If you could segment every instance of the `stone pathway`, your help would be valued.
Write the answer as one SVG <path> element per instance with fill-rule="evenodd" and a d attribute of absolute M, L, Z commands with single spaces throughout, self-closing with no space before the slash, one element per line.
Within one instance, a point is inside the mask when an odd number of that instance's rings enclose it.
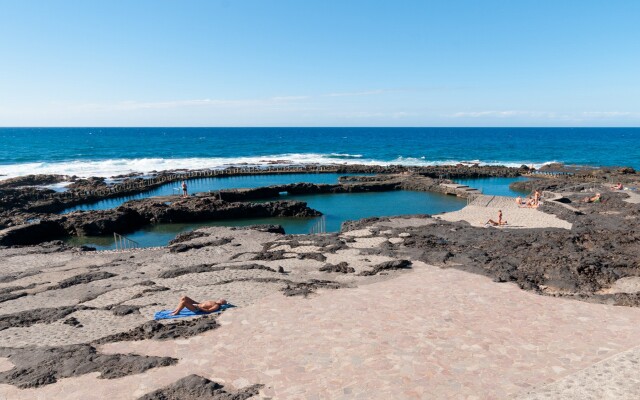
<path fill-rule="evenodd" d="M 639 193 L 635 191 L 624 191 L 623 193 L 627 194 L 629 197 L 623 200 L 626 202 L 633 204 L 640 204 L 640 193 Z"/>
<path fill-rule="evenodd" d="M 139 375 L 125 377 L 116 380 L 96 379 L 96 373 L 67 379 L 37 390 L 17 390 L 14 386 L 0 385 L 0 397 L 9 399 L 65 398 L 65 399 L 118 398 L 133 399 L 192 373 L 238 388 L 255 383 L 266 384 L 259 397 L 276 399 L 501 399 L 510 397 L 546 398 L 543 393 L 567 393 L 562 380 L 574 377 L 575 382 L 593 382 L 592 374 L 604 374 L 603 381 L 621 376 L 619 366 L 638 377 L 637 364 L 632 364 L 622 353 L 640 345 L 640 309 L 600 305 L 532 294 L 513 285 L 493 283 L 490 279 L 452 269 L 440 269 L 417 262 L 412 270 L 395 279 L 343 290 L 325 291 L 308 299 L 272 295 L 260 303 L 227 311 L 220 318 L 223 327 L 200 336 L 167 342 L 141 341 L 106 344 L 101 350 L 108 353 L 133 352 L 140 354 L 172 356 L 182 360 L 177 366 L 158 368 Z M 606 398 L 623 398 L 633 392 L 623 389 Z M 613 367 L 599 368 L 597 362 L 613 359 Z M 630 372 L 627 364 L 637 368 Z"/>

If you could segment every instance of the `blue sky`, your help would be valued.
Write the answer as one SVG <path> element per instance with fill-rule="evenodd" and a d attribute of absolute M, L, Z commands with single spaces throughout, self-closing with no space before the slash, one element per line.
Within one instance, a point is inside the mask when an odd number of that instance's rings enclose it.
<path fill-rule="evenodd" d="M 0 0 L 0 126 L 640 126 L 640 1 L 562 0 L 484 1 L 237 0 L 173 1 L 168 0 Z"/>

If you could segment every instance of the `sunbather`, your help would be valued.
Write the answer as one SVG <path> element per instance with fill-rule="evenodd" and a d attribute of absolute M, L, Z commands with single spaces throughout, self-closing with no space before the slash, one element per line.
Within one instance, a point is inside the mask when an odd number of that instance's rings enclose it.
<path fill-rule="evenodd" d="M 191 311 L 196 312 L 202 312 L 209 313 L 214 312 L 220 309 L 222 305 L 227 304 L 227 301 L 224 299 L 218 299 L 217 301 L 209 300 L 200 303 L 186 296 L 183 296 L 175 310 L 170 315 L 176 315 L 180 313 L 180 311 L 186 308 Z"/>
<path fill-rule="evenodd" d="M 617 183 L 616 185 L 612 186 L 611 187 L 612 190 L 623 190 L 624 188 L 621 182 Z"/>
<path fill-rule="evenodd" d="M 592 197 L 585 197 L 583 200 L 583 202 L 588 203 L 600 202 L 601 200 L 601 194 L 599 193 L 595 193 L 597 194 Z"/>

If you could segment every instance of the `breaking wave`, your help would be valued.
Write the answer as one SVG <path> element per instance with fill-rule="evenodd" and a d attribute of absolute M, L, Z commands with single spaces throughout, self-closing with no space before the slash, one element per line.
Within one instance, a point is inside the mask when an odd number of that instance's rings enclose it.
<path fill-rule="evenodd" d="M 538 168 L 543 165 L 554 161 L 543 163 L 533 163 L 529 161 L 515 161 L 451 160 L 428 160 L 424 158 L 404 157 L 400 156 L 392 160 L 366 159 L 363 155 L 355 154 L 330 153 L 326 154 L 314 153 L 292 153 L 288 154 L 223 158 L 142 158 L 128 159 L 124 158 L 101 160 L 75 160 L 59 162 L 36 162 L 0 165 L 0 179 L 4 179 L 32 174 L 56 174 L 83 177 L 97 176 L 102 177 L 110 177 L 134 173 L 151 174 L 156 171 L 170 170 L 217 169 L 235 166 L 250 166 L 328 164 L 344 164 L 379 165 L 384 166 L 397 164 L 413 166 L 454 165 L 460 164 L 467 165 L 502 165 L 510 167 L 519 167 L 524 164 Z"/>

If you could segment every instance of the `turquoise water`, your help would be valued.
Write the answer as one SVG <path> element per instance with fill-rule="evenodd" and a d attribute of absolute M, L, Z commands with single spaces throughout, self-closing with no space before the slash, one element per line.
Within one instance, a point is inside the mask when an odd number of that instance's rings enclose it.
<path fill-rule="evenodd" d="M 326 231 L 331 232 L 339 231 L 341 222 L 376 216 L 391 216 L 413 214 L 434 214 L 458 210 L 466 205 L 466 200 L 440 194 L 433 193 L 406 191 L 395 191 L 391 192 L 334 194 L 318 195 L 292 196 L 284 197 L 288 199 L 306 201 L 310 207 L 323 212 L 326 223 Z M 311 227 L 315 225 L 319 218 L 265 218 L 257 219 L 227 220 L 194 224 L 157 224 L 126 235 L 131 239 L 139 242 L 142 247 L 161 246 L 165 245 L 179 233 L 205 226 L 244 226 L 258 224 L 279 224 L 283 226 L 286 233 L 291 234 L 309 233 Z M 104 237 L 75 237 L 68 240 L 69 244 L 78 245 L 85 244 L 101 250 L 113 248 L 113 236 Z"/>
<path fill-rule="evenodd" d="M 303 182 L 322 184 L 333 184 L 337 183 L 340 176 L 357 175 L 355 174 L 314 173 L 312 174 L 279 174 L 204 178 L 187 180 L 189 194 L 237 188 L 253 188 L 274 185 L 279 185 Z M 78 210 L 98 210 L 115 208 L 127 201 L 141 199 L 156 196 L 178 195 L 182 193 L 179 182 L 168 183 L 155 189 L 134 195 L 111 198 L 88 204 L 84 204 L 68 208 L 62 212 L 63 214 Z M 359 175 L 368 175 L 366 174 L 356 174 Z"/>
<path fill-rule="evenodd" d="M 508 196 L 514 197 L 528 195 L 528 192 L 522 192 L 513 190 L 509 188 L 509 185 L 514 182 L 528 180 L 524 177 L 506 178 L 498 177 L 500 178 L 485 178 L 455 179 L 454 181 L 457 183 L 469 186 L 469 187 L 481 190 L 483 194 L 487 195 Z"/>

